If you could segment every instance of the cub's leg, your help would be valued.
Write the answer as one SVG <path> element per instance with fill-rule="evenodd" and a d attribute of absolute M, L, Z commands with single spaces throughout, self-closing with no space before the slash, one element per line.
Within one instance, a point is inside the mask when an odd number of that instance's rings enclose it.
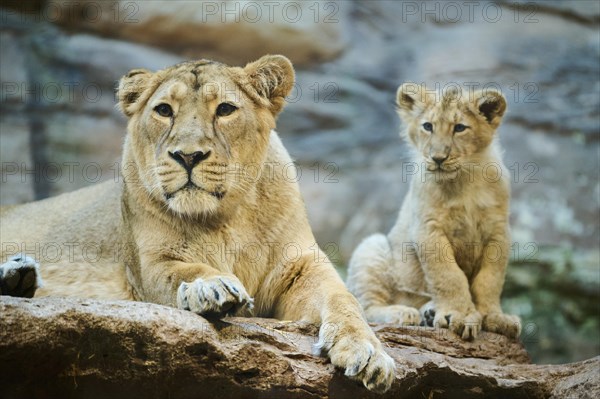
<path fill-rule="evenodd" d="M 220 316 L 228 314 L 234 314 L 244 308 L 252 308 L 253 300 L 237 277 L 232 274 L 221 272 L 207 265 L 199 263 L 187 263 L 179 261 L 169 261 L 146 265 L 140 269 L 145 275 L 136 286 L 142 287 L 143 292 L 138 293 L 142 300 L 168 305 L 193 312 L 205 316 Z"/>
<path fill-rule="evenodd" d="M 492 241 L 486 245 L 483 252 L 482 261 L 479 272 L 472 281 L 471 289 L 476 308 L 483 316 L 483 329 L 487 331 L 498 333 L 509 337 L 515 339 L 520 335 L 521 329 L 521 322 L 518 316 L 503 313 L 500 303 L 500 299 L 505 277 L 505 272 L 508 259 L 509 244 L 507 240 L 501 238 L 497 241 Z"/>
<path fill-rule="evenodd" d="M 347 290 L 334 268 L 322 252 L 316 260 L 313 255 L 303 257 L 298 261 L 287 265 L 278 279 L 277 295 L 280 299 L 275 309 L 275 317 L 280 319 L 305 320 L 321 324 L 318 343 L 314 346 L 317 352 L 327 354 L 333 364 L 345 371 L 345 375 L 362 382 L 368 389 L 383 392 L 389 389 L 395 377 L 395 368 L 393 359 L 389 356 L 364 319 L 358 302 Z"/>
<path fill-rule="evenodd" d="M 394 263 L 391 247 L 387 237 L 381 234 L 376 234 L 365 239 L 355 250 L 349 264 L 347 283 L 350 292 L 354 294 L 363 307 L 366 317 L 370 322 L 393 323 L 404 325 L 418 325 L 420 321 L 419 311 L 417 309 L 394 301 L 397 288 Z"/>
<path fill-rule="evenodd" d="M 0 265 L 0 295 L 4 295 L 18 297 L 32 298 L 38 288 L 42 286 L 42 282 L 39 270 L 39 264 L 33 258 L 20 254 L 12 256 L 6 263 Z"/>
<path fill-rule="evenodd" d="M 418 245 L 418 254 L 428 286 L 428 291 L 432 294 L 435 311 L 433 322 L 436 327 L 448 328 L 465 339 L 475 339 L 482 327 L 482 318 L 472 301 L 469 284 L 466 276 L 456 261 L 449 241 L 443 233 L 436 230 L 430 230 L 421 236 Z"/>

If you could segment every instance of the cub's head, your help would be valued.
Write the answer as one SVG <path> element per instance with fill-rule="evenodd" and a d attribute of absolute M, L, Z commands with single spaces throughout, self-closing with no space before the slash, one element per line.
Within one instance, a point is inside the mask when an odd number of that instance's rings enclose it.
<path fill-rule="evenodd" d="M 405 83 L 397 90 L 397 102 L 398 112 L 405 126 L 404 137 L 412 144 L 419 155 L 424 161 L 428 171 L 440 174 L 453 174 L 469 163 L 477 163 L 480 155 L 486 151 L 492 141 L 506 109 L 506 101 L 502 94 L 495 90 L 487 90 L 468 93 L 460 90 L 447 90 L 443 93 L 428 91 L 425 87 L 412 83 Z"/>
<path fill-rule="evenodd" d="M 266 56 L 242 68 L 232 67 L 206 60 L 185 62 L 154 73 L 143 69 L 132 70 L 120 80 L 118 91 L 119 107 L 129 119 L 128 135 L 125 141 L 123 175 L 131 190 L 142 189 L 152 198 L 174 212 L 185 216 L 216 215 L 222 207 L 241 201 L 252 189 L 267 152 L 270 132 L 275 127 L 275 120 L 294 84 L 294 70 L 289 60 L 282 56 Z M 248 170 L 254 172 L 251 179 L 248 175 Z"/>

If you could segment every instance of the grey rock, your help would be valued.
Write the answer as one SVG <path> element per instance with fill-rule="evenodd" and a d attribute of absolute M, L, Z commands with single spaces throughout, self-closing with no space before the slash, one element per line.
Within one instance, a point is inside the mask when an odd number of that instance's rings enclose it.
<path fill-rule="evenodd" d="M 170 1 L 168 5 L 158 2 L 139 2 L 119 1 L 111 3 L 100 3 L 90 0 L 74 3 L 64 2 L 57 22 L 67 27 L 80 29 L 163 48 L 193 58 L 218 58 L 229 63 L 244 63 L 268 53 L 286 53 L 297 65 L 308 65 L 337 57 L 346 45 L 344 38 L 345 11 L 336 2 L 326 3 L 312 3 L 287 1 L 270 3 L 229 1 L 194 3 L 187 1 Z"/>

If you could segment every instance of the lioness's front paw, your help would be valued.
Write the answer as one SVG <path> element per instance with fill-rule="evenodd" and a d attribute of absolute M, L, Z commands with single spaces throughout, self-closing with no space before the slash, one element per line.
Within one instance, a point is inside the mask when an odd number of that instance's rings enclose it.
<path fill-rule="evenodd" d="M 512 339 L 518 338 L 521 332 L 521 321 L 518 316 L 501 313 L 489 313 L 483 317 L 483 329 L 486 331 L 492 332 L 504 335 Z"/>
<path fill-rule="evenodd" d="M 5 295 L 19 297 L 32 298 L 38 288 L 42 286 L 42 282 L 39 270 L 39 264 L 33 258 L 18 254 L 9 259 L 10 260 L 0 266 L 0 295 Z"/>
<path fill-rule="evenodd" d="M 448 328 L 465 340 L 469 340 L 477 338 L 482 326 L 482 318 L 479 312 L 476 311 L 472 311 L 465 313 L 455 310 L 443 308 L 435 309 L 435 314 L 433 322 L 434 327 L 443 328 Z"/>
<path fill-rule="evenodd" d="M 204 279 L 199 278 L 190 283 L 182 282 L 178 290 L 177 297 L 177 304 L 178 308 L 191 311 L 198 314 L 208 316 L 221 316 L 227 314 L 233 315 L 241 309 L 245 307 L 252 309 L 253 305 L 253 298 L 250 297 L 241 283 L 237 278 L 226 276 L 217 276 Z"/>
<path fill-rule="evenodd" d="M 373 391 L 383 393 L 391 387 L 395 377 L 395 362 L 384 350 L 376 338 L 361 337 L 355 332 L 350 332 L 338 335 L 336 339 L 332 333 L 337 329 L 322 325 L 319 336 L 319 342 L 315 345 L 316 353 L 327 352 L 332 364 L 344 370 L 346 376 L 363 383 L 366 388 Z"/>

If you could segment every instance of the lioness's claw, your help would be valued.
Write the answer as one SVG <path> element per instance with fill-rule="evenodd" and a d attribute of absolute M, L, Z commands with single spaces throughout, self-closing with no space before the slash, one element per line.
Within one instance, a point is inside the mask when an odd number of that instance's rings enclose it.
<path fill-rule="evenodd" d="M 177 304 L 180 309 L 189 310 L 195 313 L 206 316 L 221 316 L 229 314 L 235 314 L 241 309 L 245 307 L 252 309 L 254 300 L 248 294 L 242 284 L 233 277 L 222 276 L 205 279 L 200 278 L 190 283 L 182 282 L 178 290 L 177 297 Z"/>
<path fill-rule="evenodd" d="M 360 327 L 354 332 L 347 332 L 340 334 L 337 328 L 333 328 L 329 324 L 320 327 L 319 342 L 315 345 L 316 353 L 326 352 L 330 358 L 333 365 L 344 370 L 345 375 L 355 380 L 362 382 L 367 389 L 381 393 L 390 389 L 395 377 L 395 362 L 384 350 L 378 340 L 374 336 L 369 338 L 368 334 L 360 334 Z"/>

